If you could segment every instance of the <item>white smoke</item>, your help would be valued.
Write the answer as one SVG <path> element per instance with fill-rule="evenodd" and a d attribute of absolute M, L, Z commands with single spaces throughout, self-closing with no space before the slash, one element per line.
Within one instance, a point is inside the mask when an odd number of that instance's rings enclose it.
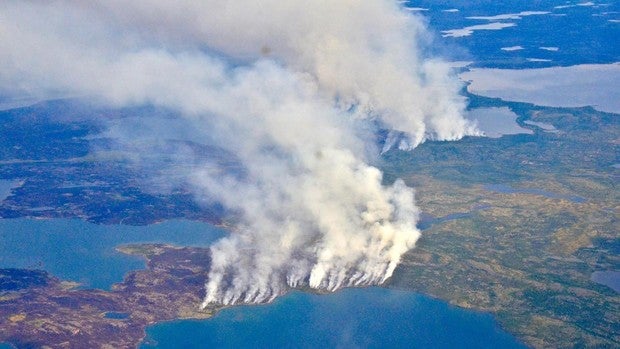
<path fill-rule="evenodd" d="M 368 164 L 374 139 L 367 134 L 370 122 L 393 131 L 383 151 L 394 145 L 409 150 L 427 139 L 454 140 L 479 131 L 461 116 L 465 101 L 458 94 L 460 86 L 444 62 L 421 55 L 430 39 L 422 20 L 403 10 L 394 1 L 274 1 L 239 2 L 221 1 L 54 1 L 6 1 L 0 4 L 0 93 L 39 96 L 61 93 L 91 97 L 116 106 L 150 104 L 174 110 L 195 124 L 197 133 L 236 155 L 248 172 L 244 178 L 215 174 L 208 167 L 186 174 L 199 196 L 210 196 L 242 214 L 233 234 L 212 246 L 212 262 L 203 307 L 210 303 L 265 302 L 295 286 L 334 290 L 342 286 L 380 284 L 390 277 L 402 254 L 413 247 L 419 236 L 413 191 L 400 180 L 389 186 L 383 185 L 381 171 Z"/>

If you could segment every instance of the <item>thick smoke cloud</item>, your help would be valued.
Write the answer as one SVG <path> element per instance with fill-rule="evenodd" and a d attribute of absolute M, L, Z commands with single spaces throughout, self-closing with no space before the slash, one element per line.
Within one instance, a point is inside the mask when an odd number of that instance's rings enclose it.
<path fill-rule="evenodd" d="M 444 62 L 421 55 L 430 39 L 422 20 L 401 9 L 395 2 L 385 0 L 365 1 L 265 1 L 249 2 L 209 1 L 50 1 L 4 1 L 0 6 L 0 94 L 42 97 L 60 94 L 88 97 L 113 106 L 152 105 L 173 110 L 196 126 L 196 133 L 235 155 L 244 166 L 245 176 L 227 175 L 200 168 L 185 174 L 199 197 L 212 197 L 242 215 L 232 234 L 212 247 L 213 264 L 207 281 L 204 307 L 210 303 L 265 302 L 295 286 L 333 290 L 345 286 L 381 283 L 390 277 L 402 254 L 413 247 L 419 236 L 413 191 L 400 180 L 389 186 L 383 185 L 381 172 L 369 164 L 374 138 L 368 135 L 371 124 L 392 130 L 383 151 L 395 146 L 409 150 L 427 139 L 452 140 L 477 133 L 477 129 L 461 116 L 465 101 L 458 95 L 459 85 Z"/>

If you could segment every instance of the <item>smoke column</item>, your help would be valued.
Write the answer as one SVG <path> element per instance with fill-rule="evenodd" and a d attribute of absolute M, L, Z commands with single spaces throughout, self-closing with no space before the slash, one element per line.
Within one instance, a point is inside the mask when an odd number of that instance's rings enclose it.
<path fill-rule="evenodd" d="M 77 95 L 114 106 L 152 105 L 173 110 L 194 125 L 196 134 L 235 155 L 243 164 L 247 176 L 228 176 L 203 168 L 183 174 L 192 185 L 198 198 L 209 197 L 242 214 L 232 234 L 212 246 L 212 266 L 206 282 L 206 295 L 203 305 L 267 302 L 293 286 L 332 290 L 345 286 L 379 284 L 391 276 L 403 253 L 414 246 L 419 236 L 413 190 L 399 180 L 388 186 L 382 184 L 382 171 L 368 164 L 372 158 L 392 147 L 411 149 L 427 139 L 452 140 L 479 133 L 462 115 L 464 100 L 458 93 L 460 85 L 444 61 L 423 56 L 431 40 L 422 20 L 403 10 L 396 2 L 387 0 L 297 1 L 143 1 L 7 1 L 0 3 L 0 95 L 45 97 L 54 94 Z M 372 126 L 392 130 L 383 149 L 373 149 Z"/>

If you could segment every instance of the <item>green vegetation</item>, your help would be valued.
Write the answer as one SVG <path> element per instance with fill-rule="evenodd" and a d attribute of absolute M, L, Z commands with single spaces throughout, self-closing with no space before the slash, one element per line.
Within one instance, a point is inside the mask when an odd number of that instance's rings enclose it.
<path fill-rule="evenodd" d="M 467 216 L 434 225 L 424 233 L 416 248 L 405 255 L 402 264 L 389 282 L 390 286 L 426 293 L 460 306 L 494 313 L 505 328 L 533 347 L 620 347 L 620 298 L 614 290 L 590 281 L 591 273 L 598 270 L 620 270 L 619 246 L 617 171 L 612 165 L 618 163 L 620 126 L 617 115 L 601 113 L 589 108 L 566 109 L 541 107 L 472 96 L 472 107 L 505 105 L 519 115 L 519 124 L 536 132 L 532 135 L 505 136 L 499 139 L 470 138 L 458 143 L 430 142 L 410 153 L 397 151 L 389 152 L 382 163 L 387 182 L 400 177 L 418 189 L 417 200 L 424 213 L 439 217 L 456 212 L 472 212 Z M 525 119 L 551 124 L 560 132 L 552 133 L 524 123 Z M 486 184 L 508 184 L 516 192 L 495 192 L 484 189 Z M 558 195 L 553 197 L 545 196 L 545 191 Z M 544 190 L 541 195 L 530 189 Z"/>

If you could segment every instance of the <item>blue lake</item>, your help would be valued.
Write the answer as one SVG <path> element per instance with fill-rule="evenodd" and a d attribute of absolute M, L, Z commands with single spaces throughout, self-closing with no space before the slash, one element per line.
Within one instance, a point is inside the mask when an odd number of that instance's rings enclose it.
<path fill-rule="evenodd" d="M 127 319 L 129 318 L 130 314 L 126 313 L 118 312 L 106 312 L 104 315 L 105 318 L 122 320 Z"/>
<path fill-rule="evenodd" d="M 453 220 L 467 218 L 471 217 L 472 213 L 471 212 L 455 213 L 450 214 L 442 217 L 434 217 L 427 213 L 423 212 L 420 214 L 420 218 L 417 224 L 418 229 L 425 230 L 430 229 L 434 225 Z"/>
<path fill-rule="evenodd" d="M 0 180 L 0 201 L 2 201 L 7 198 L 10 194 L 11 193 L 11 189 L 15 187 L 19 182 L 18 181 L 10 180 Z"/>
<path fill-rule="evenodd" d="M 98 225 L 79 220 L 61 219 L 40 220 L 25 218 L 17 219 L 0 219 L 0 268 L 25 268 L 44 269 L 63 279 L 80 282 L 84 287 L 107 289 L 114 283 L 122 281 L 128 271 L 145 268 L 145 261 L 139 257 L 126 255 L 114 250 L 118 245 L 132 243 L 167 243 L 186 246 L 208 246 L 214 241 L 226 235 L 226 231 L 210 224 L 185 220 L 173 220 L 146 226 L 106 225 Z"/>
<path fill-rule="evenodd" d="M 533 134 L 533 132 L 529 129 L 521 127 L 516 121 L 519 116 L 506 107 L 491 107 L 489 108 L 477 108 L 469 111 L 467 117 L 469 120 L 476 120 L 480 130 L 484 132 L 487 137 L 494 138 L 498 138 L 504 135 L 525 134 Z"/>
<path fill-rule="evenodd" d="M 453 220 L 462 219 L 471 217 L 474 212 L 484 210 L 491 208 L 491 206 L 487 205 L 479 205 L 472 208 L 471 212 L 462 212 L 452 213 L 445 216 L 439 217 L 435 217 L 425 212 L 421 212 L 420 215 L 419 220 L 417 224 L 417 228 L 421 230 L 425 230 L 429 229 L 434 225 Z"/>
<path fill-rule="evenodd" d="M 620 271 L 597 271 L 591 274 L 591 280 L 597 283 L 607 286 L 611 288 L 616 292 L 620 292 Z"/>
<path fill-rule="evenodd" d="M 374 287 L 368 288 L 345 289 L 330 295 L 316 295 L 296 291 L 277 299 L 272 304 L 256 306 L 238 306 L 225 309 L 209 320 L 184 320 L 157 324 L 147 328 L 147 337 L 141 348 L 294 348 L 470 348 L 526 348 L 511 335 L 500 329 L 490 314 L 474 312 L 451 306 L 444 302 L 414 293 Z"/>

